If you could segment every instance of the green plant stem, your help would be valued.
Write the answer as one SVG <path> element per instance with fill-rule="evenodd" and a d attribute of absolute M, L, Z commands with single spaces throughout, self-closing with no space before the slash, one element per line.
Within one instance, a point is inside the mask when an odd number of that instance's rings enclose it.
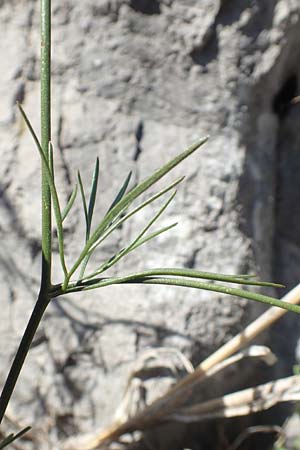
<path fill-rule="evenodd" d="M 47 177 L 47 169 L 45 163 L 42 163 L 42 263 L 41 286 L 38 298 L 24 333 L 2 391 L 0 399 L 0 423 L 2 422 L 6 409 L 12 395 L 26 357 L 37 329 L 51 298 L 49 294 L 51 289 L 51 258 L 52 254 L 51 235 L 51 194 Z M 49 143 L 51 140 L 51 94 L 50 90 L 51 84 L 51 0 L 41 0 L 41 107 L 41 147 L 46 158 L 49 164 Z"/>
<path fill-rule="evenodd" d="M 49 143 L 51 140 L 51 0 L 41 0 L 41 146 L 44 154 L 49 162 Z M 47 177 L 45 164 L 42 162 L 42 278 L 41 283 L 43 287 L 51 288 L 51 257 L 52 253 L 51 230 L 51 194 Z"/>
<path fill-rule="evenodd" d="M 24 333 L 7 378 L 0 398 L 0 423 L 1 423 L 13 392 L 20 373 L 37 329 L 46 308 L 50 300 L 49 295 L 42 290 L 39 295 L 33 311 Z"/>

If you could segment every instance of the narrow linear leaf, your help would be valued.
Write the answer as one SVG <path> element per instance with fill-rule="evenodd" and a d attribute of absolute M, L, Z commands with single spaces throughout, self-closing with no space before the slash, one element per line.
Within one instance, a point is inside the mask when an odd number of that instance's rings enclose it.
<path fill-rule="evenodd" d="M 143 229 L 131 244 L 124 251 L 124 256 L 135 248 L 137 244 L 142 238 L 150 228 L 158 219 L 163 213 L 167 208 L 174 198 L 177 192 L 178 191 L 174 191 L 169 198 L 161 208 L 153 217 Z"/>
<path fill-rule="evenodd" d="M 130 171 L 117 195 L 110 206 L 106 214 L 108 214 L 114 207 L 117 204 L 117 202 L 118 204 L 125 194 L 130 181 L 132 175 L 132 171 Z"/>
<path fill-rule="evenodd" d="M 53 181 L 54 181 L 54 164 L 53 151 L 53 147 L 51 142 L 49 142 L 48 146 L 49 162 L 49 166 Z"/>
<path fill-rule="evenodd" d="M 204 138 L 199 141 L 190 147 L 184 152 L 180 154 L 154 173 L 154 174 L 149 177 L 134 188 L 119 201 L 110 211 L 105 217 L 95 232 L 91 237 L 90 241 L 88 244 L 92 245 L 98 238 L 102 234 L 106 227 L 117 214 L 126 207 L 134 200 L 139 196 L 171 170 L 182 161 L 190 155 L 206 142 L 208 138 Z"/>
<path fill-rule="evenodd" d="M 107 270 L 118 262 L 121 258 L 125 256 L 132 251 L 137 243 L 145 234 L 148 230 L 153 224 L 159 218 L 169 205 L 174 198 L 176 194 L 176 191 L 174 191 L 167 201 L 153 217 L 143 229 L 130 245 L 125 248 L 121 251 L 112 259 L 104 263 L 98 271 L 99 274 Z"/>
<path fill-rule="evenodd" d="M 98 183 L 99 171 L 99 158 L 97 158 L 93 175 L 92 180 L 91 192 L 89 202 L 87 214 L 88 218 L 87 241 L 89 239 L 90 235 L 91 226 L 94 209 L 97 192 Z"/>
<path fill-rule="evenodd" d="M 167 226 L 155 231 L 155 232 L 149 234 L 143 238 L 138 240 L 135 245 L 132 246 L 131 250 L 134 250 L 139 247 L 151 240 L 164 233 L 168 231 L 178 225 L 178 222 L 177 222 Z"/>
<path fill-rule="evenodd" d="M 177 225 L 178 224 L 177 222 L 162 228 L 152 233 L 141 239 L 133 246 L 132 246 L 131 250 L 134 250 L 142 245 L 147 242 L 153 239 L 157 236 L 169 230 Z M 98 270 L 87 276 L 83 278 L 80 278 L 80 282 L 81 281 L 87 280 L 93 278 L 101 273 L 98 268 Z"/>
<path fill-rule="evenodd" d="M 132 244 L 127 248 L 123 250 L 122 249 L 122 253 L 121 257 L 126 255 L 130 252 L 134 251 L 135 249 L 139 247 L 163 233 L 175 227 L 178 223 L 174 223 L 170 225 L 162 228 L 144 237 L 137 240 L 135 240 L 135 244 Z M 89 279 L 97 275 L 99 275 L 104 271 L 100 270 L 87 278 L 85 279 Z M 117 255 L 108 262 L 113 262 L 115 265 L 115 260 L 116 256 L 118 256 L 120 255 Z M 120 259 L 119 257 L 118 260 Z"/>
<path fill-rule="evenodd" d="M 66 277 L 68 273 L 65 261 L 64 252 L 64 242 L 63 223 L 60 205 L 58 195 L 55 184 L 54 179 L 54 170 L 52 167 L 52 183 L 53 187 L 51 190 L 51 185 L 49 182 L 50 189 L 52 194 L 53 206 L 57 227 L 57 234 L 59 251 L 61 264 L 65 277 Z M 49 158 L 53 163 L 53 147 L 51 142 L 49 142 Z"/>
<path fill-rule="evenodd" d="M 186 149 L 186 150 L 178 155 L 139 184 L 134 188 L 119 201 L 108 213 L 92 235 L 78 258 L 78 259 L 71 269 L 69 275 L 64 284 L 64 289 L 66 289 L 69 281 L 74 272 L 76 271 L 94 243 L 96 242 L 106 229 L 107 227 L 119 213 L 149 188 L 175 167 L 181 162 L 193 153 L 207 141 L 208 137 L 205 137 Z"/>
<path fill-rule="evenodd" d="M 93 252 L 114 230 L 119 227 L 126 221 L 135 214 L 153 202 L 176 186 L 184 180 L 184 177 L 181 177 L 173 182 L 165 188 L 149 198 L 117 221 L 113 222 L 98 241 L 94 244 L 90 250 L 90 252 Z"/>
<path fill-rule="evenodd" d="M 86 240 L 87 242 L 88 218 L 88 213 L 86 201 L 84 189 L 80 173 L 80 171 L 78 171 L 78 181 L 80 189 L 82 201 L 84 212 L 86 224 Z"/>
<path fill-rule="evenodd" d="M 139 247 L 158 236 L 161 234 L 166 232 L 175 227 L 178 223 L 177 222 L 167 226 L 155 231 L 156 232 L 151 233 L 138 241 L 133 247 L 132 245 L 131 251 L 132 251 Z M 98 270 L 87 276 L 83 278 L 79 278 L 81 282 L 82 281 L 88 280 L 95 277 L 101 273 L 101 269 L 98 269 Z M 116 257 L 116 256 L 117 255 L 113 256 Z"/>
<path fill-rule="evenodd" d="M 71 209 L 75 201 L 77 195 L 78 189 L 78 184 L 76 184 L 73 190 L 65 208 L 62 213 L 62 222 L 65 220 Z"/>
<path fill-rule="evenodd" d="M 44 165 L 47 179 L 51 193 L 57 228 L 59 251 L 61 263 L 65 278 L 67 278 L 68 274 L 64 256 L 63 229 L 62 222 L 62 218 L 60 206 L 57 192 L 52 173 L 47 159 L 44 153 L 40 143 L 28 118 L 25 112 L 20 104 L 18 102 L 18 107 L 33 138 L 35 142 L 41 158 L 42 162 Z M 50 155 L 53 151 L 52 143 L 49 144 Z M 50 158 L 51 161 L 51 155 Z"/>
<path fill-rule="evenodd" d="M 86 223 L 86 235 L 85 242 L 87 242 L 90 236 L 90 232 L 95 203 L 97 192 L 99 172 L 99 157 L 96 160 L 95 168 L 93 174 L 92 180 L 91 191 L 88 208 L 86 203 L 85 194 L 81 177 L 78 171 L 78 177 L 83 205 Z M 87 265 L 91 256 L 91 253 L 87 253 L 82 263 L 79 278 L 82 279 L 84 275 Z"/>
<path fill-rule="evenodd" d="M 205 283 L 197 281 L 187 279 L 187 278 L 180 279 L 172 278 L 146 278 L 142 280 L 142 284 L 165 285 L 170 285 L 182 287 L 187 287 L 197 289 L 202 289 L 215 292 L 236 296 L 238 297 L 256 301 L 266 304 L 270 306 L 274 306 L 282 308 L 300 314 L 300 306 L 287 303 L 283 302 L 280 300 L 261 294 L 230 287 L 214 284 Z M 132 282 L 134 283 L 138 283 L 138 280 Z"/>
<path fill-rule="evenodd" d="M 284 287 L 283 285 L 271 282 L 255 281 L 257 280 L 239 278 L 239 276 L 209 272 L 201 271 L 196 270 L 187 268 L 154 268 L 155 269 L 146 270 L 135 274 L 135 278 L 142 278 L 152 276 L 169 276 L 184 277 L 210 280 L 218 282 L 222 282 L 254 286 L 269 287 L 280 288 Z"/>
<path fill-rule="evenodd" d="M 237 288 L 197 281 L 186 278 L 171 278 L 150 276 L 140 277 L 136 277 L 136 274 L 132 274 L 124 277 L 108 278 L 97 280 L 91 280 L 79 286 L 74 285 L 69 287 L 66 293 L 83 291 L 95 289 L 112 285 L 125 284 L 141 284 L 164 285 L 171 285 L 181 287 L 185 287 L 222 293 L 260 302 L 270 306 L 274 306 L 293 312 L 300 314 L 300 306 L 289 303 L 261 294 L 252 292 Z"/>
<path fill-rule="evenodd" d="M 91 252 L 86 255 L 81 264 L 80 274 L 79 275 L 79 279 L 82 280 L 86 278 L 84 276 L 86 268 L 92 255 L 92 252 Z"/>
<path fill-rule="evenodd" d="M 162 276 L 166 276 L 183 277 L 209 280 L 217 282 L 223 282 L 243 285 L 252 286 L 269 287 L 276 288 L 280 288 L 285 287 L 281 284 L 270 282 L 259 281 L 247 278 L 241 277 L 239 275 L 223 274 L 211 272 L 201 271 L 196 270 L 187 268 L 155 268 L 146 270 L 133 274 L 136 279 L 140 278 Z M 170 228 L 176 225 L 175 223 L 169 227 L 164 228 L 147 236 L 141 240 L 141 244 L 150 239 L 151 239 L 161 232 L 167 231 Z M 99 274 L 95 273 L 85 279 L 91 278 Z M 138 241 L 137 246 L 140 245 Z"/>
<path fill-rule="evenodd" d="M 173 182 L 165 188 L 149 198 L 141 204 L 139 205 L 130 212 L 124 216 L 118 221 L 114 222 L 106 231 L 103 235 L 101 239 L 96 242 L 87 255 L 89 259 L 95 250 L 114 230 L 120 226 L 127 220 L 142 209 L 153 202 L 176 186 L 183 181 L 184 177 L 181 177 Z M 100 268 L 91 274 L 87 276 L 83 276 L 85 270 L 84 263 L 80 272 L 79 278 L 81 281 L 89 279 L 99 275 Z M 166 231 L 176 225 L 174 224 L 169 227 L 167 227 L 160 232 Z M 149 238 L 144 241 L 152 239 L 151 235 L 149 235 Z M 153 237 L 161 233 L 156 232 Z M 145 242 L 141 242 L 140 246 Z"/>

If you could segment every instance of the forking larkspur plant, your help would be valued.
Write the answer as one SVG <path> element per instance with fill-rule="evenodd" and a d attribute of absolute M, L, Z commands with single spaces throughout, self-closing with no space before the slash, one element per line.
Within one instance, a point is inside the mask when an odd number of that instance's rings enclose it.
<path fill-rule="evenodd" d="M 21 105 L 18 107 L 34 140 L 41 159 L 42 174 L 42 270 L 40 292 L 2 391 L 0 399 L 0 423 L 3 418 L 35 333 L 50 301 L 62 295 L 118 284 L 144 284 L 180 286 L 208 290 L 254 300 L 300 313 L 300 307 L 292 304 L 284 303 L 274 298 L 260 294 L 229 286 L 225 283 L 244 285 L 277 287 L 282 285 L 257 281 L 248 275 L 233 276 L 178 268 L 162 268 L 146 269 L 140 272 L 112 277 L 104 275 L 106 271 L 131 252 L 174 227 L 176 223 L 150 232 L 151 228 L 171 203 L 176 193 L 176 187 L 183 181 L 184 177 L 179 178 L 134 206 L 134 202 L 139 198 L 182 161 L 191 155 L 206 142 L 208 138 L 203 138 L 189 147 L 132 189 L 129 189 L 131 173 L 127 176 L 110 207 L 100 222 L 92 227 L 92 222 L 98 185 L 99 169 L 99 162 L 97 158 L 92 180 L 90 197 L 87 201 L 80 173 L 78 171 L 78 181 L 65 208 L 61 208 L 55 180 L 53 159 L 54 153 L 51 138 L 51 96 L 50 92 L 51 72 L 51 0 L 41 0 L 41 141 L 37 136 L 28 118 Z M 113 233 L 118 227 L 165 194 L 169 195 L 168 199 L 152 218 L 130 243 L 125 243 L 123 249 L 113 255 L 93 272 L 88 271 L 88 262 L 107 237 Z M 79 190 L 86 224 L 85 243 L 77 259 L 68 267 L 65 254 L 64 237 L 64 221 L 71 212 Z M 56 222 L 60 260 L 64 278 L 59 284 L 53 285 L 51 281 L 52 253 L 52 234 L 51 211 L 52 207 Z M 5 447 L 29 429 L 28 428 L 15 435 L 10 435 L 0 443 L 0 449 Z"/>

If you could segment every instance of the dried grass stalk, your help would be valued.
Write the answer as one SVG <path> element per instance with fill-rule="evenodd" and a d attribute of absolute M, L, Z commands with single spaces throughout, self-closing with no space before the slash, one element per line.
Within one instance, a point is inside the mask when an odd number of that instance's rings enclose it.
<path fill-rule="evenodd" d="M 122 422 L 119 421 L 114 423 L 109 427 L 101 431 L 84 445 L 80 445 L 80 450 L 92 450 L 97 448 L 103 444 L 118 440 L 121 435 L 139 430 L 144 430 L 149 429 L 167 418 L 173 417 L 182 407 L 187 401 L 193 392 L 195 387 L 219 364 L 247 345 L 256 337 L 268 328 L 285 314 L 286 310 L 275 307 L 271 307 L 249 325 L 241 332 L 211 355 L 205 360 L 191 373 L 186 376 L 170 389 L 166 394 L 159 398 L 132 417 Z M 282 298 L 283 302 L 294 304 L 300 303 L 300 283 Z M 236 414 L 246 411 L 245 414 L 255 411 L 258 405 L 254 403 L 252 411 L 250 406 L 240 406 L 235 408 L 235 412 L 233 413 L 233 409 L 228 409 L 232 414 Z M 286 386 L 290 382 L 285 380 L 280 380 L 278 387 L 279 392 L 282 386 Z M 269 394 L 264 403 L 265 405 L 273 403 Z M 249 390 L 245 395 L 252 401 L 251 394 Z M 287 398 L 287 394 L 284 393 L 280 396 L 275 398 Z M 74 450 L 79 449 L 79 447 L 68 447 Z M 235 396 L 241 393 L 229 394 Z M 270 384 L 266 384 L 267 391 Z M 279 400 L 273 400 L 276 404 Z M 296 399 L 291 396 L 290 399 Z"/>
<path fill-rule="evenodd" d="M 239 391 L 214 399 L 181 409 L 176 412 L 169 415 L 166 419 L 187 423 L 196 422 L 200 422 L 205 420 L 223 418 L 229 418 L 243 416 L 269 409 L 279 403 L 283 402 L 296 401 L 300 401 L 300 375 L 296 375 L 290 377 L 284 378 L 254 387 Z"/>

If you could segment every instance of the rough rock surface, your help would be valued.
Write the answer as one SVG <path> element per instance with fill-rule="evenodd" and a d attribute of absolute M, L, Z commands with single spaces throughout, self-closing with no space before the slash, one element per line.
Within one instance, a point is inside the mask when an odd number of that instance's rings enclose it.
<path fill-rule="evenodd" d="M 95 158 L 100 157 L 100 179 L 99 214 L 105 211 L 129 170 L 133 170 L 134 181 L 138 181 L 200 136 L 211 134 L 209 144 L 174 171 L 187 176 L 172 205 L 161 220 L 163 225 L 178 221 L 178 227 L 120 263 L 117 273 L 159 266 L 181 266 L 232 273 L 256 272 L 264 279 L 276 278 L 291 287 L 298 282 L 300 255 L 299 212 L 299 131 L 300 107 L 290 101 L 299 93 L 300 61 L 300 6 L 298 0 L 232 0 L 207 0 L 203 2 L 188 0 L 66 0 L 53 2 L 53 141 L 56 154 L 56 170 L 62 202 L 66 201 L 76 180 L 76 170 L 80 167 L 86 186 L 90 179 Z M 196 363 L 239 331 L 264 309 L 259 305 L 208 293 L 177 289 L 128 286 L 64 298 L 51 304 L 37 335 L 8 412 L 22 423 L 33 423 L 40 441 L 24 443 L 22 448 L 57 449 L 58 440 L 108 424 L 120 402 L 127 378 L 135 360 L 148 347 L 175 347 Z M 20 100 L 37 130 L 39 96 L 38 41 L 39 5 L 37 1 L 2 0 L 0 4 L 1 54 L 0 89 L 0 267 L 2 312 L 0 326 L 0 378 L 2 382 L 36 298 L 39 278 L 40 236 L 39 162 L 37 153 L 16 109 L 15 102 Z M 270 332 L 268 338 L 280 359 L 276 375 L 290 374 L 300 320 L 290 315 Z M 80 250 L 84 234 L 83 215 L 78 202 L 67 225 L 66 249 L 69 262 Z M 98 262 L 113 254 L 123 243 L 132 239 L 153 211 L 151 207 L 133 223 L 116 232 L 115 240 L 106 244 L 98 254 Z M 240 378 L 241 387 L 254 381 L 255 377 L 248 368 Z M 55 279 L 59 281 L 60 273 L 56 268 Z"/>

